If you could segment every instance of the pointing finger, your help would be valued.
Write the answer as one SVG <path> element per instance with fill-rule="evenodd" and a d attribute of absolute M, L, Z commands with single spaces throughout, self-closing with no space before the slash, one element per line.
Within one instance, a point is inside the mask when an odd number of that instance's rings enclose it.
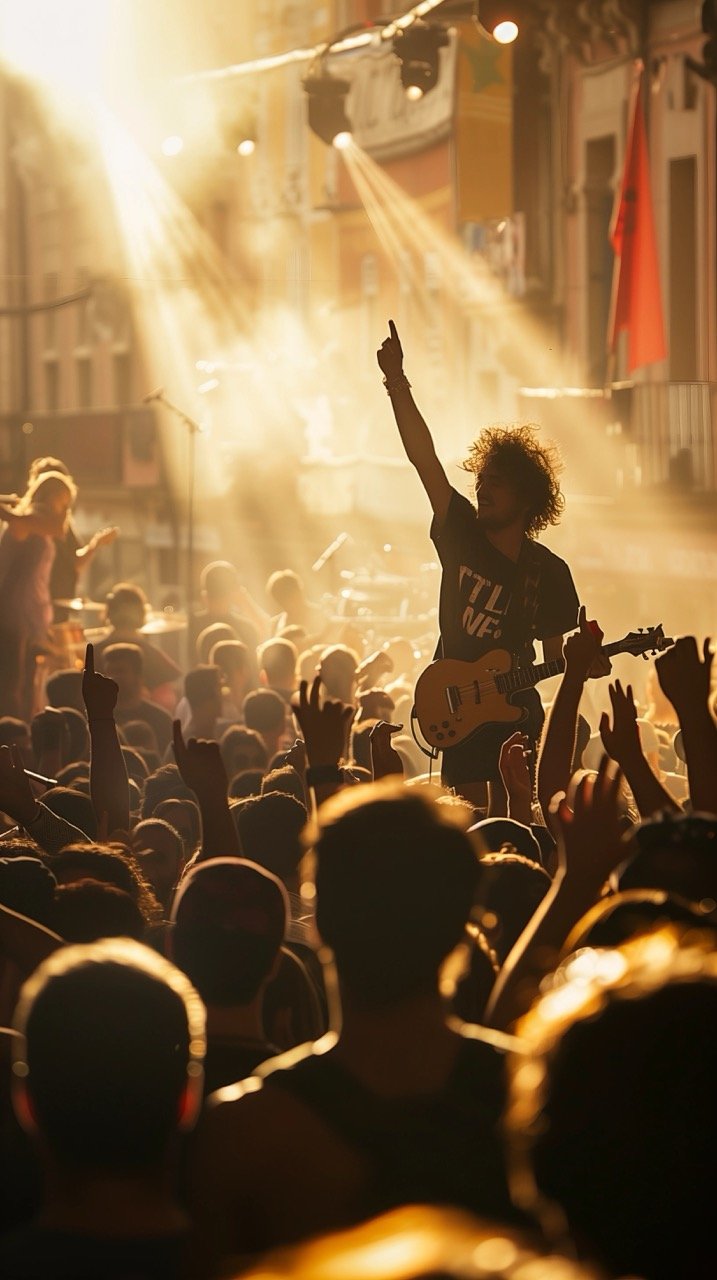
<path fill-rule="evenodd" d="M 186 754 L 186 750 L 182 732 L 181 723 L 177 718 L 173 722 L 173 745 L 176 759 L 179 764 L 180 758 L 184 758 Z"/>

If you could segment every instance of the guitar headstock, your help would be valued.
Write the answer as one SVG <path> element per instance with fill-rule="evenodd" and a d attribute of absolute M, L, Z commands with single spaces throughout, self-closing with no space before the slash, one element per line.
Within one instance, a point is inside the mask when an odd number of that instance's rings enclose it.
<path fill-rule="evenodd" d="M 626 635 L 617 643 L 621 652 L 630 653 L 636 656 L 643 656 L 646 660 L 648 655 L 662 652 L 674 643 L 674 639 L 665 636 L 662 623 L 650 628 L 641 628 Z M 618 646 L 610 646 L 615 649 Z"/>

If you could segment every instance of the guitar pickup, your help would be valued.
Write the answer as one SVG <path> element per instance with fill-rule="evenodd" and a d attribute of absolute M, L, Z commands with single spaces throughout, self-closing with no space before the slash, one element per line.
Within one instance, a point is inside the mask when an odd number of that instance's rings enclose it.
<path fill-rule="evenodd" d="M 456 714 L 461 704 L 461 695 L 458 686 L 446 686 L 446 695 L 449 708 L 451 714 Z"/>
<path fill-rule="evenodd" d="M 474 700 L 476 704 L 480 704 L 481 699 L 480 692 L 480 688 L 478 680 L 473 680 L 474 696 Z"/>

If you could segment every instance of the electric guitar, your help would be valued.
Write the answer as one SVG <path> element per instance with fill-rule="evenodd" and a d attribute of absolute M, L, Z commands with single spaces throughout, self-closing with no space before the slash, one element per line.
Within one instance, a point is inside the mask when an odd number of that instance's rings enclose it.
<path fill-rule="evenodd" d="M 495 649 L 474 662 L 441 658 L 431 663 L 419 677 L 415 689 L 413 714 L 427 743 L 439 751 L 458 745 L 489 724 L 519 722 L 527 718 L 525 709 L 510 702 L 510 695 L 533 687 L 541 681 L 565 671 L 564 657 L 536 665 L 529 664 L 513 666 L 514 658 L 507 650 Z M 661 624 L 653 628 L 629 633 L 620 640 L 602 646 L 601 652 L 609 657 L 623 652 L 637 656 L 660 652 L 672 645 L 673 639 L 666 638 Z"/>

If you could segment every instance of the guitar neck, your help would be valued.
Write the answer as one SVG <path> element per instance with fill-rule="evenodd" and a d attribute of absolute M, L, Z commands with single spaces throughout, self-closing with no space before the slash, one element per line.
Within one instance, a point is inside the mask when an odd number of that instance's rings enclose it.
<path fill-rule="evenodd" d="M 496 678 L 496 684 L 500 692 L 506 694 L 515 692 L 533 687 L 544 680 L 562 673 L 565 669 L 565 661 L 562 656 L 556 659 L 536 665 L 525 665 L 516 667 L 515 669 Z M 609 658 L 622 651 L 624 647 L 622 640 L 613 643 L 601 646 L 601 653 Z"/>

